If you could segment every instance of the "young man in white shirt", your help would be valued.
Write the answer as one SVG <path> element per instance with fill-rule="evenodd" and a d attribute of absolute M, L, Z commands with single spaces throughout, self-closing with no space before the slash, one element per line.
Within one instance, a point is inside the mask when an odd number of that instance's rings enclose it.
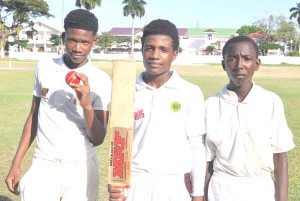
<path fill-rule="evenodd" d="M 206 181 L 206 190 L 208 201 L 250 201 L 254 200 L 259 201 L 287 201 L 288 191 L 288 178 L 287 151 L 291 150 L 294 146 L 291 130 L 288 127 L 284 112 L 284 106 L 279 96 L 255 84 L 252 80 L 254 73 L 259 69 L 261 61 L 258 57 L 259 52 L 257 44 L 250 38 L 246 36 L 239 36 L 229 39 L 223 49 L 223 56 L 222 65 L 229 78 L 229 83 L 225 85 L 221 91 L 206 100 L 206 126 L 207 130 L 206 143 L 208 166 Z M 275 178 L 275 187 L 271 174 L 274 170 Z"/>
<path fill-rule="evenodd" d="M 92 48 L 96 43 L 96 34 L 98 30 L 98 21 L 94 14 L 86 10 L 78 9 L 70 12 L 66 17 L 64 21 L 65 32 L 63 38 L 66 52 L 59 58 L 50 58 L 44 61 L 40 61 L 36 69 L 31 110 L 25 124 L 20 142 L 9 173 L 6 180 L 7 187 L 12 192 L 19 195 L 18 187 L 20 178 L 20 166 L 25 154 L 36 137 L 36 145 L 32 165 L 20 181 L 20 193 L 22 201 L 61 201 L 81 201 L 86 200 L 93 201 L 98 200 L 98 188 L 99 182 L 96 146 L 102 143 L 106 134 L 109 106 L 111 95 L 111 81 L 109 76 L 98 68 L 94 67 L 88 57 Z M 74 83 L 66 84 L 65 77 L 71 70 L 75 71 L 77 76 L 80 80 L 79 84 Z"/>
<path fill-rule="evenodd" d="M 123 194 L 124 189 L 109 186 L 110 197 L 110 201 L 120 200 L 135 201 L 162 201 L 166 200 L 171 201 L 202 201 L 204 193 L 204 181 L 206 160 L 203 140 L 205 132 L 204 115 L 204 101 L 202 93 L 199 87 L 183 79 L 177 74 L 175 70 L 171 70 L 171 65 L 178 55 L 179 41 L 178 32 L 176 26 L 167 20 L 158 19 L 151 22 L 143 29 L 142 44 L 143 63 L 146 71 L 141 73 L 138 78 L 136 84 L 135 110 L 134 119 L 135 117 L 131 176 L 131 185 L 128 189 L 128 195 Z"/>

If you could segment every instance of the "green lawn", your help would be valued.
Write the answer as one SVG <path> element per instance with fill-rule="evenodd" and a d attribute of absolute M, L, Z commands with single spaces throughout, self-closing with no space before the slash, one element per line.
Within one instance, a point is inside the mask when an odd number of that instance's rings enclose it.
<path fill-rule="evenodd" d="M 30 108 L 31 103 L 34 72 L 32 66 L 34 62 L 30 65 L 17 65 L 17 69 L 0 69 L 0 78 L 1 82 L 0 87 L 0 147 L 0 201 L 15 201 L 19 199 L 8 191 L 4 182 L 19 141 L 22 129 Z M 300 125 L 299 121 L 300 111 L 300 67 L 272 67 L 268 66 L 263 68 L 257 72 L 257 77 L 254 79 L 256 83 L 280 95 L 284 103 L 287 120 L 290 127 L 294 134 L 294 139 L 296 146 L 289 154 L 289 187 L 289 201 L 299 201 L 300 195 L 300 151 L 299 147 L 300 143 Z M 186 79 L 200 86 L 206 98 L 219 90 L 227 81 L 227 77 L 219 65 L 205 65 L 201 66 L 175 66 L 174 69 Z M 99 201 L 107 201 L 107 191 L 106 193 L 107 179 L 108 149 L 108 137 L 106 140 L 98 149 L 100 180 Z M 26 172 L 31 162 L 33 145 L 24 159 L 22 167 L 22 174 Z M 107 63 L 96 63 L 96 65 L 111 75 L 111 64 Z M 138 73 L 144 69 L 139 64 Z M 27 70 L 19 70 L 24 66 Z M 4 68 L 7 65 L 3 64 Z"/>

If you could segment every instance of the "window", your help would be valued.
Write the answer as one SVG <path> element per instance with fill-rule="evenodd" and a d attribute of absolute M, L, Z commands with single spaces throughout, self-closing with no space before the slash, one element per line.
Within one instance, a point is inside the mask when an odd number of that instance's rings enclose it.
<path fill-rule="evenodd" d="M 33 39 L 33 31 L 28 31 L 26 32 L 27 38 L 28 39 Z"/>
<path fill-rule="evenodd" d="M 212 34 L 208 34 L 208 40 L 212 40 Z"/>

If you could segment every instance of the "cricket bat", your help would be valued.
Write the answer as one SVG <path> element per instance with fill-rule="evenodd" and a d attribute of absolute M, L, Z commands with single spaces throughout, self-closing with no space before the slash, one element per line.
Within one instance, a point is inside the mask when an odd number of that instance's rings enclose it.
<path fill-rule="evenodd" d="M 129 59 L 127 60 L 117 60 L 113 61 L 112 74 L 112 90 L 109 123 L 110 140 L 109 157 L 108 183 L 114 186 L 124 187 L 130 184 L 131 167 L 132 147 L 133 136 L 134 114 L 135 83 L 136 79 L 136 61 Z"/>

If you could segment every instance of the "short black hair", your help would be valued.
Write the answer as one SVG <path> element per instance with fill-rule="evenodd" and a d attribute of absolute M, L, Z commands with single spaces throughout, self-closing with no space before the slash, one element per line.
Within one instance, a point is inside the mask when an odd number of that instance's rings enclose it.
<path fill-rule="evenodd" d="M 228 40 L 225 44 L 222 51 L 223 59 L 224 59 L 225 52 L 226 52 L 229 45 L 235 43 L 244 42 L 248 42 L 252 44 L 255 50 L 256 54 L 256 59 L 258 58 L 259 52 L 258 46 L 254 40 L 247 36 L 240 35 L 242 36 L 236 36 Z"/>
<path fill-rule="evenodd" d="M 68 13 L 64 20 L 64 28 L 66 32 L 68 28 L 74 28 L 81 29 L 89 31 L 92 31 L 94 36 L 95 36 L 98 30 L 98 20 L 96 16 L 92 13 L 89 11 L 82 9 L 75 9 Z"/>
<path fill-rule="evenodd" d="M 143 35 L 141 39 L 142 44 L 142 48 L 144 46 L 145 38 L 150 35 L 164 35 L 169 36 L 172 38 L 173 42 L 173 48 L 174 50 L 178 50 L 179 46 L 179 38 L 178 31 L 175 25 L 169 21 L 168 20 L 158 19 L 150 22 L 149 24 L 145 26 L 143 31 Z"/>

